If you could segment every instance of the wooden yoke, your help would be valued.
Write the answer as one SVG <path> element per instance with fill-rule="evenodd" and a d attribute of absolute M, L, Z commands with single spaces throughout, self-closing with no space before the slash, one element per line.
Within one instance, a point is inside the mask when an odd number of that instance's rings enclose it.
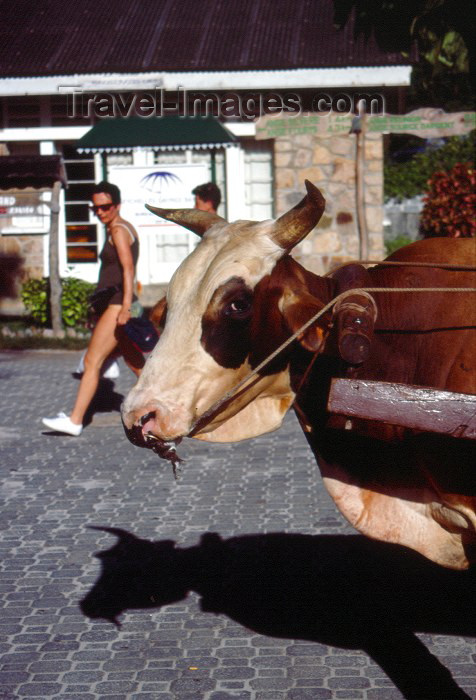
<path fill-rule="evenodd" d="M 476 440 L 476 396 L 467 394 L 455 393 L 433 388 L 371 380 L 339 379 L 333 378 L 328 403 L 328 410 L 334 414 L 374 421 L 379 421 L 415 430 L 441 433 L 457 438 L 464 438 Z"/>
<path fill-rule="evenodd" d="M 358 290 L 354 291 L 350 290 L 334 307 L 334 323 L 337 328 L 337 343 L 339 354 L 345 362 L 354 365 L 360 364 L 367 360 L 369 355 L 374 332 L 374 327 L 377 316 L 377 308 L 375 302 L 370 294 Z"/>
<path fill-rule="evenodd" d="M 333 322 L 336 328 L 337 346 L 340 355 L 344 361 L 352 365 L 362 364 L 369 356 L 371 344 L 373 339 L 375 322 L 377 318 L 377 306 L 372 296 L 358 288 L 371 286 L 367 271 L 363 266 L 356 264 L 350 264 L 337 271 L 333 277 L 337 284 L 337 295 L 345 294 L 334 306 L 333 315 Z"/>

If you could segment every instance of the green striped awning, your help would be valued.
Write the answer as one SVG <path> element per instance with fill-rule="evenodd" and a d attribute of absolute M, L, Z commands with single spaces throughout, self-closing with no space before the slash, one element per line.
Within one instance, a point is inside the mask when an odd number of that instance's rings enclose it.
<path fill-rule="evenodd" d="M 163 150 L 214 149 L 232 146 L 236 141 L 235 137 L 217 120 L 212 117 L 183 117 L 176 115 L 144 118 L 137 116 L 123 118 L 104 118 L 92 127 L 76 144 L 76 149 L 80 152 L 112 152 L 139 149 Z"/>

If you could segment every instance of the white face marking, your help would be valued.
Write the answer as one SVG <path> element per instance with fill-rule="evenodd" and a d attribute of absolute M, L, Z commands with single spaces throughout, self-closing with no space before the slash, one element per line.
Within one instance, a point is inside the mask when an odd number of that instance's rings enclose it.
<path fill-rule="evenodd" d="M 185 301 L 185 297 L 189 297 L 194 292 L 197 296 L 194 300 L 194 312 L 204 312 L 215 289 L 232 277 L 242 277 L 252 289 L 262 277 L 270 272 L 284 252 L 269 236 L 273 222 L 254 223 L 238 221 L 231 224 L 217 224 L 210 229 L 196 248 L 182 263 L 172 277 L 167 294 L 167 300 L 170 308 Z"/>

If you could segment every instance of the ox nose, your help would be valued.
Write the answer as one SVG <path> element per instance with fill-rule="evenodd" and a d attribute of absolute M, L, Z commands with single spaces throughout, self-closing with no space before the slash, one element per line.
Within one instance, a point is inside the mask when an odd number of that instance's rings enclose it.
<path fill-rule="evenodd" d="M 148 424 L 155 422 L 155 411 L 149 411 L 131 426 L 133 427 L 127 427 L 123 419 L 122 423 L 127 437 L 134 445 L 151 449 L 162 458 L 168 460 L 172 463 L 175 478 L 177 478 L 176 473 L 176 468 L 182 461 L 176 451 L 176 446 L 181 442 L 181 438 L 177 438 L 172 441 L 163 440 L 148 431 Z"/>
<path fill-rule="evenodd" d="M 122 416 L 122 424 L 127 437 L 131 443 L 137 446 L 144 447 L 148 446 L 145 436 L 144 425 L 155 418 L 155 411 L 150 411 L 143 415 L 139 420 L 134 422 L 131 427 L 127 426 Z"/>
<path fill-rule="evenodd" d="M 122 418 L 125 432 L 129 440 L 138 446 L 148 446 L 149 439 L 160 440 L 164 442 L 173 441 L 189 433 L 190 418 L 187 411 L 177 405 L 168 406 L 157 400 L 141 401 L 142 400 L 131 401 L 129 397 L 124 403 L 122 409 Z"/>

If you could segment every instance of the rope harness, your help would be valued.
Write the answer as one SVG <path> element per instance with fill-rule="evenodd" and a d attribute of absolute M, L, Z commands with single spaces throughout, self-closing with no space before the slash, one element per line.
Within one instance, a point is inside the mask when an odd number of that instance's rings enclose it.
<path fill-rule="evenodd" d="M 333 307 L 339 307 L 348 296 L 361 295 L 372 301 L 375 321 L 377 312 L 377 307 L 371 293 L 459 293 L 476 292 L 476 287 L 424 287 L 420 288 L 408 287 L 363 287 L 344 291 L 333 299 L 307 321 L 294 333 L 252 370 L 248 375 L 235 385 L 194 421 L 187 437 L 192 437 L 200 428 L 204 427 L 219 410 L 233 398 L 237 396 L 239 391 L 245 387 L 250 388 L 253 384 L 246 385 L 254 377 L 286 348 L 322 316 Z M 389 266 L 397 266 L 439 268 L 462 271 L 476 271 L 476 266 L 458 265 L 439 263 L 380 261 L 364 260 L 345 263 L 328 273 L 324 277 L 334 274 L 337 270 L 350 264 L 373 264 Z M 318 353 L 316 351 L 298 389 L 303 385 Z"/>

